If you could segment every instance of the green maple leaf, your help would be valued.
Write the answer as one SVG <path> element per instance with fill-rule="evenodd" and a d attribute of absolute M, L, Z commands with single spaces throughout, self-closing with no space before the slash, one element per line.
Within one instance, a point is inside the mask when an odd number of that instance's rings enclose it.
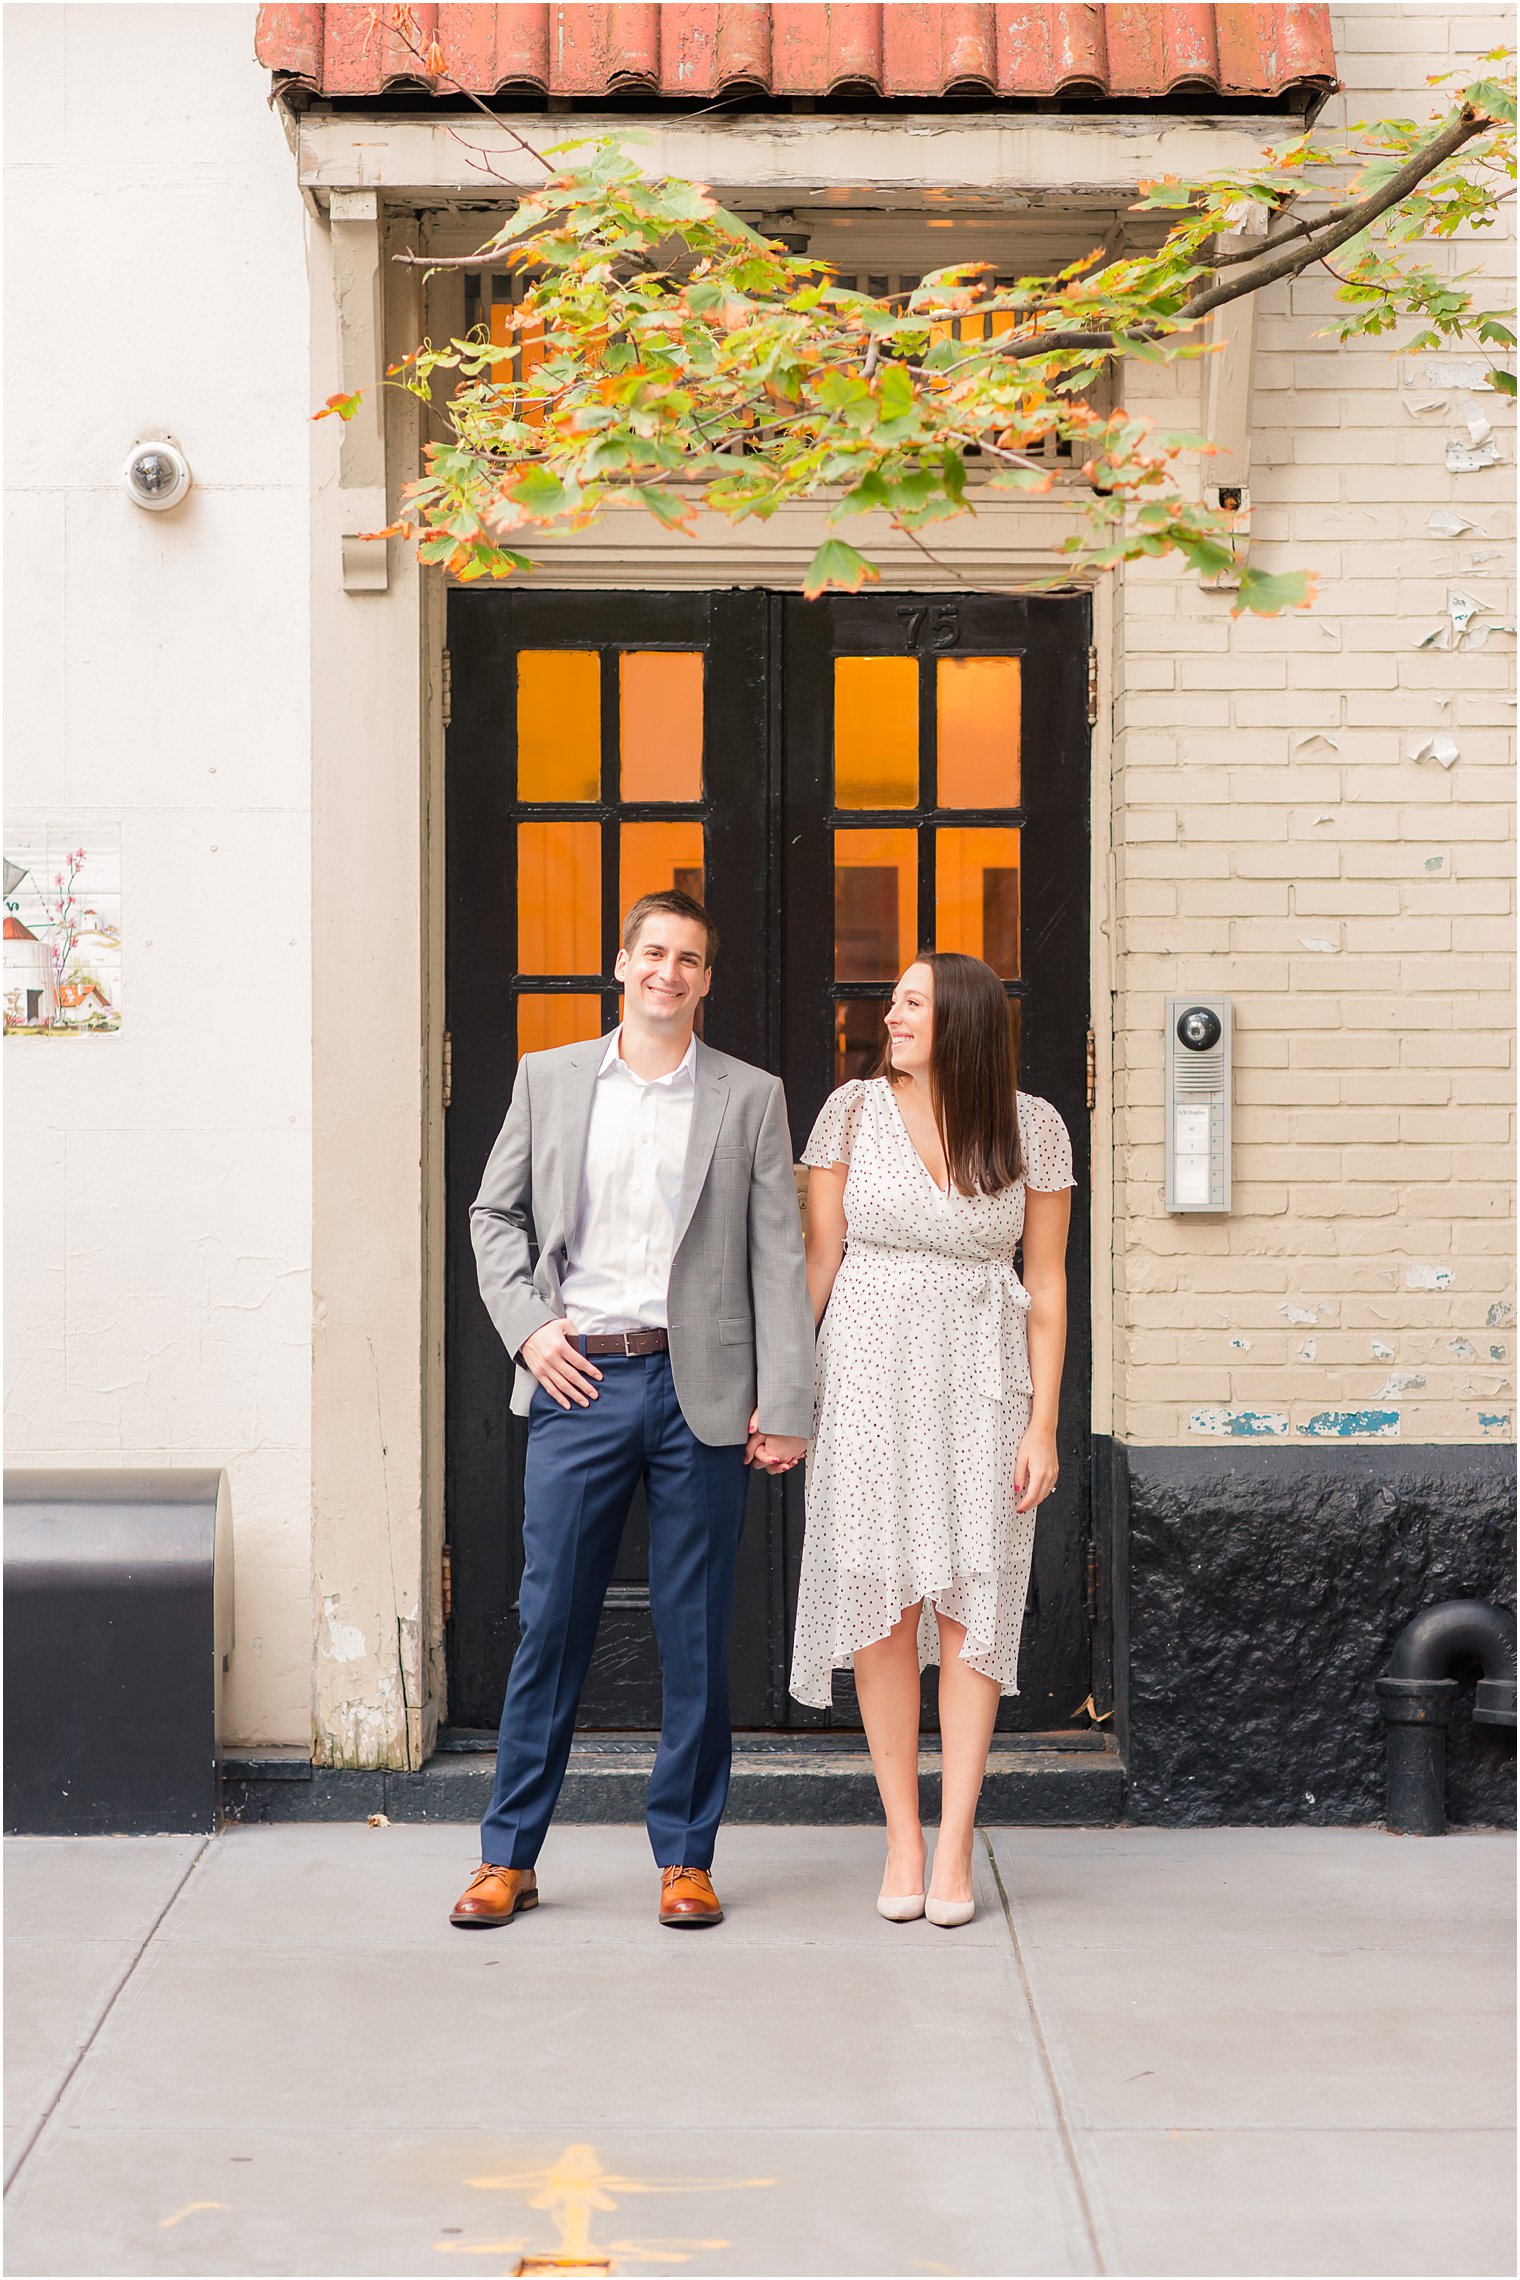
<path fill-rule="evenodd" d="M 851 546 L 842 540 L 828 539 L 819 547 L 808 566 L 804 578 L 803 590 L 806 598 L 815 599 L 828 588 L 855 593 L 864 583 L 879 581 L 880 571 Z"/>
<path fill-rule="evenodd" d="M 1314 597 L 1315 575 L 1309 572 L 1267 573 L 1248 567 L 1242 572 L 1238 602 L 1232 614 L 1276 615 L 1283 610 L 1310 607 Z"/>

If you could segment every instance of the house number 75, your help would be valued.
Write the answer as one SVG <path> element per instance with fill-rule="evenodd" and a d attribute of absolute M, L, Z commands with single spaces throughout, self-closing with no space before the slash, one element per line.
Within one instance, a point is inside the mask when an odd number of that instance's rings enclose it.
<path fill-rule="evenodd" d="M 933 650 L 946 650 L 958 644 L 960 633 L 958 610 L 954 603 L 899 607 L 896 614 L 905 631 L 905 647 L 911 651 L 923 647 Z"/>

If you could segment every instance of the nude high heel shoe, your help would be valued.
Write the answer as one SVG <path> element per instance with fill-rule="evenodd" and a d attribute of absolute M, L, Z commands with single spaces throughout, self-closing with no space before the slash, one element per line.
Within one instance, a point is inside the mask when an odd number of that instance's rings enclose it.
<path fill-rule="evenodd" d="M 961 1901 L 941 1901 L 929 1895 L 923 1903 L 923 1911 L 930 1922 L 942 1928 L 953 1928 L 963 1926 L 971 1921 L 975 1912 L 975 1900 Z"/>
<path fill-rule="evenodd" d="M 899 1897 L 878 1896 L 876 1903 L 878 1913 L 888 1921 L 901 1923 L 915 1920 L 925 1915 L 926 1903 L 923 1893 Z"/>

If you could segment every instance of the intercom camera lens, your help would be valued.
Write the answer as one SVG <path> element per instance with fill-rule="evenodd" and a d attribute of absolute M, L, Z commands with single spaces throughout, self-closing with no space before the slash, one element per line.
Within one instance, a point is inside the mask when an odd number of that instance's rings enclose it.
<path fill-rule="evenodd" d="M 132 464 L 132 480 L 135 487 L 147 496 L 158 497 L 173 487 L 178 478 L 178 471 L 173 461 L 165 453 L 149 451 L 137 455 Z"/>
<path fill-rule="evenodd" d="M 1222 1024 L 1215 1010 L 1206 1006 L 1193 1006 L 1184 1010 L 1178 1018 L 1176 1026 L 1177 1037 L 1184 1046 L 1196 1052 L 1206 1051 L 1218 1043 L 1222 1034 Z"/>

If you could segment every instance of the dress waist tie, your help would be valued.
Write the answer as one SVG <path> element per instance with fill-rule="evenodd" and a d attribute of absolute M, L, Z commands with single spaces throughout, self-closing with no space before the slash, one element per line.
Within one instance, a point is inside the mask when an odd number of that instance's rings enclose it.
<path fill-rule="evenodd" d="M 1032 1298 L 1009 1262 L 990 1258 L 975 1270 L 975 1284 L 970 1294 L 978 1329 L 974 1384 L 982 1398 L 1000 1401 L 1006 1398 L 1009 1355 L 1007 1351 L 1008 1307 L 1026 1315 L 1032 1304 Z"/>

